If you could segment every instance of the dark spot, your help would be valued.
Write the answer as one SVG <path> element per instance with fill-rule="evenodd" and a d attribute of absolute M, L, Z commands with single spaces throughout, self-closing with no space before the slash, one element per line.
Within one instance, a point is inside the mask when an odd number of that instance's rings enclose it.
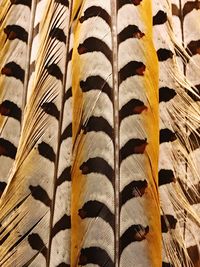
<path fill-rule="evenodd" d="M 137 181 L 133 181 L 124 187 L 120 195 L 121 201 L 121 206 L 123 205 L 129 200 L 136 197 L 140 197 L 144 194 L 146 189 L 147 189 L 148 184 L 146 180 L 143 181 L 141 180 Z"/>
<path fill-rule="evenodd" d="M 173 217 L 175 216 L 171 215 L 166 214 L 168 215 L 162 215 L 161 218 L 161 227 L 162 233 L 167 233 L 169 230 L 174 229 L 175 229 L 177 223 L 177 219 Z"/>
<path fill-rule="evenodd" d="M 41 106 L 44 111 L 48 114 L 54 117 L 58 120 L 59 120 L 60 114 L 60 113 L 56 105 L 52 102 L 45 102 L 47 103 L 43 103 L 42 106 Z"/>
<path fill-rule="evenodd" d="M 38 144 L 38 148 L 39 154 L 46 158 L 47 160 L 48 158 L 51 162 L 55 162 L 55 160 L 56 156 L 54 151 L 52 147 L 48 144 L 44 142 L 40 142 L 42 143 Z"/>
<path fill-rule="evenodd" d="M 41 201 L 42 203 L 48 207 L 50 207 L 51 203 L 51 199 L 49 197 L 47 193 L 42 187 L 38 185 L 39 186 L 34 186 L 30 185 L 29 188 L 34 199 Z"/>
<path fill-rule="evenodd" d="M 0 156 L 5 156 L 10 158 L 15 159 L 16 154 L 17 152 L 17 148 L 9 141 L 3 138 L 0 138 Z"/>
<path fill-rule="evenodd" d="M 172 59 L 173 58 L 173 54 L 171 50 L 166 49 L 162 49 L 162 48 L 157 51 L 158 60 L 161 61 L 161 62 L 166 60 L 170 58 Z"/>
<path fill-rule="evenodd" d="M 175 141 L 177 139 L 175 133 L 173 132 L 169 129 L 161 129 L 160 132 L 160 143 L 171 142 Z"/>
<path fill-rule="evenodd" d="M 173 182 L 175 182 L 175 179 L 174 174 L 172 170 L 162 169 L 159 172 L 159 186 Z"/>
<path fill-rule="evenodd" d="M 176 95 L 176 94 L 175 90 L 167 87 L 161 87 L 159 90 L 159 102 L 167 102 L 174 98 Z"/>
<path fill-rule="evenodd" d="M 63 77 L 63 75 L 59 67 L 57 67 L 59 66 L 55 64 L 51 64 L 51 65 L 47 67 L 47 70 L 49 74 L 53 76 L 57 79 L 62 81 Z"/>
<path fill-rule="evenodd" d="M 54 38 L 60 41 L 61 42 L 66 43 L 66 36 L 63 30 L 59 28 L 53 28 L 50 32 L 50 34 L 49 34 L 51 38 Z"/>
<path fill-rule="evenodd" d="M 7 183 L 5 182 L 0 182 L 0 198 L 3 193 L 7 185 Z"/>
<path fill-rule="evenodd" d="M 1 115 L 11 117 L 19 121 L 20 123 L 21 119 L 21 110 L 16 104 L 11 101 L 7 100 L 3 101 L 0 105 L 0 113 Z"/>
<path fill-rule="evenodd" d="M 164 24 L 167 20 L 167 15 L 164 11 L 160 10 L 159 10 L 155 16 L 153 18 L 153 25 L 157 25 Z"/>
<path fill-rule="evenodd" d="M 27 43 L 28 39 L 28 34 L 25 29 L 20 26 L 16 25 L 7 25 L 5 29 L 4 30 L 5 34 L 6 34 L 8 39 L 11 40 L 13 40 L 17 38 L 22 41 Z"/>
<path fill-rule="evenodd" d="M 19 65 L 14 62 L 10 62 L 8 63 L 2 68 L 1 73 L 4 75 L 11 77 L 15 77 L 15 78 L 20 80 L 22 83 L 24 80 L 25 71 L 19 66 Z"/>
<path fill-rule="evenodd" d="M 32 249 L 37 250 L 39 252 L 46 258 L 47 254 L 47 248 L 44 243 L 40 236 L 37 234 L 33 233 L 29 235 L 28 238 L 29 245 L 30 245 Z"/>

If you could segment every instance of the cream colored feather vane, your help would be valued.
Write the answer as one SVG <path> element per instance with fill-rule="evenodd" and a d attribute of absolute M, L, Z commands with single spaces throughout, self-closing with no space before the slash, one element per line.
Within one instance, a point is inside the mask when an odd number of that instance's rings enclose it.
<path fill-rule="evenodd" d="M 5 267 L 70 267 L 83 266 L 122 267 L 200 267 L 199 249 L 200 245 L 200 195 L 199 188 L 200 178 L 199 165 L 200 142 L 199 135 L 200 109 L 199 91 L 200 77 L 199 72 L 200 30 L 199 17 L 200 1 L 134 0 L 0 0 L 0 176 L 0 266 Z"/>

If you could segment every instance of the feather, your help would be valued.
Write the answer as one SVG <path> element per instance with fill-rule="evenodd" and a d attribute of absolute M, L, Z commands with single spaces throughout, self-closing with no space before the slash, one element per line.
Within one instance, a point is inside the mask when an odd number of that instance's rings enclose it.
<path fill-rule="evenodd" d="M 199 43 L 190 33 L 199 9 L 199 1 L 103 0 L 27 0 L 0 0 L 1 76 L 0 74 L 1 100 L 7 103 L 0 108 L 2 114 L 0 121 L 4 142 L 0 138 L 0 148 L 1 158 L 7 165 L 3 172 L 1 186 L 4 190 L 0 203 L 0 266 L 62 267 L 91 266 L 181 267 L 198 266 L 198 259 L 192 255 L 199 247 L 199 240 L 195 236 L 200 226 L 198 210 L 200 197 L 198 192 L 199 174 L 198 167 L 199 139 L 199 126 L 198 65 Z M 19 108 L 13 112 L 13 117 L 6 116 L 8 101 L 13 101 Z M 23 75 L 14 65 L 15 78 L 11 77 L 12 68 L 3 66 L 10 62 L 18 62 L 23 71 Z M 16 96 L 8 90 L 10 85 L 14 86 L 19 80 L 21 92 Z M 9 121 L 16 119 L 18 126 L 11 127 Z M 10 152 L 9 165 L 7 158 L 5 143 Z M 23 34 L 18 36 L 19 27 Z M 12 21 L 15 27 L 9 28 Z M 14 130 L 17 135 L 12 139 Z M 199 24 L 194 31 L 198 31 Z"/>
<path fill-rule="evenodd" d="M 182 58 L 182 61 L 180 61 L 180 65 L 184 74 L 189 81 L 195 86 L 195 91 L 198 95 L 198 96 L 189 92 L 190 97 L 194 100 L 193 104 L 199 109 L 199 83 L 200 83 L 199 78 L 199 53 L 198 51 L 200 46 L 199 44 L 200 36 L 199 34 L 200 26 L 198 22 L 198 18 L 200 14 L 200 5 L 199 1 L 181 1 L 178 3 L 173 0 L 172 9 L 174 27 L 177 31 L 175 33 L 179 42 L 183 44 L 184 47 L 189 54 L 189 58 Z M 190 156 L 193 162 L 197 172 L 191 184 L 191 179 L 192 175 L 187 165 L 186 164 L 187 176 L 188 177 L 183 186 L 186 195 L 195 211 L 199 214 L 200 209 L 199 198 L 200 194 L 199 185 L 199 178 L 200 174 L 198 166 L 199 166 L 200 141 L 199 134 L 199 127 L 195 127 L 191 132 L 188 128 L 187 130 L 188 140 L 191 146 Z M 182 227 L 182 231 L 183 231 L 187 249 L 190 256 L 195 266 L 200 265 L 199 246 L 200 241 L 198 237 L 200 233 L 199 232 L 199 228 L 192 224 L 185 211 L 186 218 Z M 175 10 L 179 10 L 179 15 L 174 12 Z M 193 192 L 195 188 L 196 193 Z"/>
<path fill-rule="evenodd" d="M 193 99 L 190 97 L 193 91 L 190 84 L 186 81 L 177 64 L 178 60 L 176 54 L 177 47 L 182 55 L 187 57 L 187 53 L 184 49 L 181 44 L 177 42 L 173 36 L 173 26 L 171 22 L 172 17 L 171 13 L 171 9 L 167 1 L 154 1 L 154 34 L 156 47 L 160 65 L 159 91 L 160 95 L 160 152 L 159 175 L 161 206 L 163 221 L 163 260 L 166 264 L 170 262 L 174 266 L 192 266 L 191 260 L 188 254 L 184 231 L 182 231 L 182 225 L 186 219 L 191 226 L 191 232 L 199 228 L 199 219 L 195 211 L 191 208 L 185 188 L 186 183 L 190 186 L 191 190 L 189 194 L 191 198 L 198 198 L 199 193 L 195 187 L 195 176 L 197 181 L 199 180 L 198 174 L 192 156 L 191 158 L 192 147 L 188 140 L 188 136 L 187 131 L 191 132 L 198 128 L 199 120 L 199 109 L 195 107 Z M 198 241 L 193 238 L 195 244 L 198 245 Z M 186 214 L 189 215 L 187 219 Z"/>
<path fill-rule="evenodd" d="M 157 163 L 158 135 L 153 133 L 152 123 L 158 128 L 158 100 L 156 68 L 157 64 L 156 54 L 153 47 L 151 35 L 152 27 L 151 16 L 148 12 L 151 7 L 149 1 L 142 1 L 141 5 L 127 1 L 120 1 L 116 4 L 112 1 L 84 1 L 79 13 L 79 21 L 74 29 L 75 35 L 74 51 L 72 60 L 74 65 L 73 74 L 73 133 L 74 147 L 73 151 L 72 180 L 72 266 L 95 264 L 101 266 L 161 266 L 161 238 L 159 230 L 160 222 L 159 200 L 157 190 Z M 149 57 L 145 51 L 151 51 Z M 153 61 L 153 66 L 149 63 Z"/>
<path fill-rule="evenodd" d="M 26 74 L 26 68 L 28 48 L 28 35 L 30 23 L 31 2 L 29 0 L 25 5 L 19 1 L 13 4 L 11 1 L 4 0 L 1 2 L 0 17 L 1 18 L 0 25 L 0 37 L 1 41 L 0 48 L 0 67 L 1 71 L 0 86 L 0 159 L 1 170 L 0 175 L 0 195 L 2 194 L 7 183 L 8 174 L 11 168 L 16 155 L 21 129 L 21 119 L 23 111 L 23 99 L 25 94 L 24 81 Z"/>
<path fill-rule="evenodd" d="M 56 1 L 46 1 L 46 8 L 41 21 L 40 36 L 41 40 L 35 61 L 35 71 L 32 86 L 25 111 L 20 141 L 16 158 L 12 172 L 9 177 L 8 185 L 2 197 L 1 206 L 1 242 L 3 245 L 0 249 L 0 265 L 5 266 L 21 266 L 28 265 L 37 266 L 38 262 L 43 266 L 57 266 L 60 264 L 68 267 L 70 260 L 70 240 L 69 236 L 71 220 L 70 217 L 70 195 L 71 133 L 71 118 L 70 114 L 71 110 L 70 54 L 69 52 L 72 47 L 72 40 L 70 36 L 70 22 L 71 18 L 72 2 L 54 0 Z M 67 200 L 63 202 L 63 196 L 68 196 Z M 59 243 L 63 244 L 62 248 L 58 250 Z M 13 195 L 13 190 L 19 193 Z"/>

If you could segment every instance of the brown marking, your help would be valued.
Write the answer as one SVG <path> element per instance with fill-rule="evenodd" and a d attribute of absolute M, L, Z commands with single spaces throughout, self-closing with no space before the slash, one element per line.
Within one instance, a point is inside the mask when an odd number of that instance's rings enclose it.
<path fill-rule="evenodd" d="M 12 69 L 10 68 L 4 67 L 3 69 L 2 67 L 1 73 L 5 75 L 11 75 L 12 73 Z"/>
<path fill-rule="evenodd" d="M 138 4 L 139 6 L 140 2 L 142 2 L 142 0 L 132 0 L 132 3 L 137 6 Z"/>
<path fill-rule="evenodd" d="M 146 68 L 144 64 L 143 66 L 137 69 L 136 68 L 136 73 L 139 75 L 144 75 L 145 70 Z"/>
<path fill-rule="evenodd" d="M 140 114 L 145 110 L 148 108 L 144 105 L 145 106 L 138 106 L 134 107 L 133 112 L 135 114 Z"/>
<path fill-rule="evenodd" d="M 144 35 L 145 37 L 145 34 L 141 32 L 136 32 L 138 33 L 134 33 L 133 36 L 134 38 L 141 39 Z"/>
<path fill-rule="evenodd" d="M 83 209 L 79 209 L 78 213 L 82 220 L 83 219 L 87 217 L 87 212 Z"/>
<path fill-rule="evenodd" d="M 138 146 L 134 147 L 134 152 L 139 154 L 143 154 L 146 148 L 147 144 L 148 143 L 143 143 L 145 144 L 142 144 Z"/>
<path fill-rule="evenodd" d="M 87 52 L 87 50 L 84 46 L 80 45 L 78 48 L 78 52 L 79 54 L 83 54 Z"/>
<path fill-rule="evenodd" d="M 10 109 L 9 109 L 4 106 L 0 105 L 0 114 L 6 116 L 8 116 L 10 113 Z"/>

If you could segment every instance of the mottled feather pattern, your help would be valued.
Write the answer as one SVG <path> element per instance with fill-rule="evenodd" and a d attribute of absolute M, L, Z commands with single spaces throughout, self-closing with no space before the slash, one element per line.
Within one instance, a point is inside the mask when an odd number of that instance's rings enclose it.
<path fill-rule="evenodd" d="M 200 199 L 198 162 L 199 148 L 199 82 L 198 78 L 199 38 L 199 25 L 196 23 L 200 8 L 199 1 L 104 0 L 0 0 L 0 71 L 0 163 L 3 167 L 0 173 L 0 189 L 2 196 L 0 202 L 0 266 L 65 267 L 87 266 L 118 267 L 197 267 L 199 260 L 198 256 L 199 242 L 197 235 L 200 225 L 198 213 Z"/>

